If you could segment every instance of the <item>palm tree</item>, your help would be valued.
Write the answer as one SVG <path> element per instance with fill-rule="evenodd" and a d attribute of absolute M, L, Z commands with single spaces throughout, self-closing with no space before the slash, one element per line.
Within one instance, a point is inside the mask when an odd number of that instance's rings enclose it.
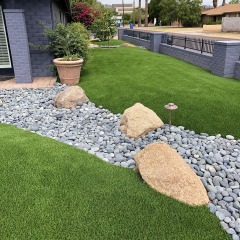
<path fill-rule="evenodd" d="M 138 27 L 141 27 L 141 19 L 142 13 L 141 4 L 141 0 L 139 0 L 139 4 L 138 13 Z"/>
<path fill-rule="evenodd" d="M 222 2 L 222 6 L 224 6 L 226 4 L 226 0 L 223 0 Z"/>
<path fill-rule="evenodd" d="M 145 0 L 145 27 L 148 27 L 148 0 Z"/>
<path fill-rule="evenodd" d="M 122 16 L 123 28 L 124 26 L 124 0 L 122 0 L 122 4 L 123 12 Z"/>
<path fill-rule="evenodd" d="M 213 7 L 216 8 L 218 4 L 218 0 L 213 0 Z"/>

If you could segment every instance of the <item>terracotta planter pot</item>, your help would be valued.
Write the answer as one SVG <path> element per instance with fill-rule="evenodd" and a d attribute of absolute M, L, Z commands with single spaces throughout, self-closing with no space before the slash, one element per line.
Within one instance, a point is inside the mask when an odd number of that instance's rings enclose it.
<path fill-rule="evenodd" d="M 80 82 L 80 77 L 81 67 L 83 63 L 83 59 L 81 59 L 74 61 L 61 61 L 61 58 L 58 58 L 53 60 L 54 63 L 57 68 L 57 69 L 61 83 L 68 85 L 74 85 Z"/>

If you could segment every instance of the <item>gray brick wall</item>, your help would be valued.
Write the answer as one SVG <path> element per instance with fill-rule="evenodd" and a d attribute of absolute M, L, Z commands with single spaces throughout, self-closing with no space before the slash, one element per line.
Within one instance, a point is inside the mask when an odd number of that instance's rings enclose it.
<path fill-rule="evenodd" d="M 44 23 L 47 27 L 52 28 L 54 24 L 60 21 L 66 22 L 67 20 L 64 10 L 59 7 L 59 4 L 55 3 L 58 1 L 44 0 L 19 0 L 15 2 L 14 8 L 19 9 L 23 9 L 25 13 L 25 18 L 27 33 L 28 43 L 37 43 L 45 45 L 47 42 L 47 38 L 43 34 L 43 30 L 39 22 Z M 44 51 L 36 50 L 30 47 L 30 51 L 32 72 L 32 77 L 44 77 L 53 76 L 54 74 L 49 66 L 54 58 L 54 55 Z M 7 2 L 6 7 L 11 7 Z M 17 46 L 21 49 L 20 45 Z"/>
<path fill-rule="evenodd" d="M 213 62 L 211 72 L 216 75 L 226 77 L 232 77 L 234 76 L 235 66 L 236 61 L 238 61 L 240 56 L 240 41 L 217 41 L 219 42 L 215 42 L 214 47 L 213 58 Z"/>
<path fill-rule="evenodd" d="M 159 53 L 159 45 L 162 41 L 163 37 L 167 34 L 166 33 L 160 32 L 156 33 L 154 32 L 150 34 L 150 51 L 152 51 L 158 53 Z"/>
<path fill-rule="evenodd" d="M 28 35 L 28 39 L 29 43 L 33 43 L 46 44 L 47 40 L 45 36 L 43 36 L 43 30 L 39 23 L 39 21 L 44 23 L 46 26 L 51 28 L 53 23 L 52 18 L 51 9 L 51 5 L 49 0 L 34 1 L 35 0 L 21 0 L 16 2 L 16 8 L 23 8 L 25 12 L 26 23 Z M 46 62 L 46 53 L 39 50 L 35 50 L 31 48 L 30 51 L 31 57 L 32 71 L 33 77 L 42 77 L 53 76 L 53 72 L 49 67 L 49 62 L 52 62 L 54 56 L 48 54 L 49 58 Z"/>
<path fill-rule="evenodd" d="M 150 41 L 129 36 L 124 35 L 124 30 L 125 32 L 126 28 L 119 28 L 118 31 L 118 39 L 126 41 L 132 43 L 136 45 L 145 47 L 147 49 L 154 52 L 159 52 L 159 44 L 162 40 L 162 36 L 166 34 L 164 33 L 160 32 L 151 32 L 150 35 Z M 136 32 L 140 32 L 142 31 L 138 31 Z"/>
<path fill-rule="evenodd" d="M 9 10 L 4 10 L 5 19 L 6 23 L 7 31 L 8 29 L 9 42 L 11 49 L 12 62 L 13 62 L 15 78 L 17 83 L 31 83 L 32 81 L 31 60 L 30 62 L 29 45 L 27 35 L 27 31 L 26 27 L 24 11 L 20 10 L 11 9 Z"/>
<path fill-rule="evenodd" d="M 123 40 L 124 29 L 125 30 L 127 29 L 125 28 L 118 28 L 118 38 L 119 40 Z"/>
<path fill-rule="evenodd" d="M 239 79 L 240 81 L 240 61 L 237 61 L 235 64 L 234 78 L 237 79 Z"/>
<path fill-rule="evenodd" d="M 123 35 L 122 38 L 122 40 L 129 42 L 138 46 L 140 46 L 144 47 L 149 50 L 150 50 L 150 41 L 148 41 L 136 38 Z"/>
<path fill-rule="evenodd" d="M 171 56 L 182 60 L 188 62 L 205 69 L 210 70 L 211 67 L 212 57 L 210 54 L 204 54 L 206 53 L 201 54 L 200 52 L 189 49 L 184 49 L 176 46 L 172 46 L 165 44 L 160 44 L 159 47 L 160 51 L 159 52 L 163 54 Z"/>

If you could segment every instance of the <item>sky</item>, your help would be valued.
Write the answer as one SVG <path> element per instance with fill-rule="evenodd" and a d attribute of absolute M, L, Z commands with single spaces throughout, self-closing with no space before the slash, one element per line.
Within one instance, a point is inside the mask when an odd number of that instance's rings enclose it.
<path fill-rule="evenodd" d="M 97 0 L 100 2 L 104 4 L 114 4 L 114 3 L 118 4 L 122 3 L 122 0 Z M 203 0 L 203 5 L 212 5 L 212 0 Z M 124 0 L 125 5 L 127 3 L 131 3 L 134 1 L 132 0 Z M 145 4 L 145 0 L 140 1 L 142 2 L 142 7 L 146 6 L 145 5 L 144 2 Z M 135 5 L 137 8 L 138 4 L 138 0 L 135 0 Z M 223 0 L 218 0 L 218 4 L 221 5 L 222 1 Z M 228 0 L 225 2 L 227 3 L 230 1 Z M 150 0 L 149 1 L 150 3 Z"/>

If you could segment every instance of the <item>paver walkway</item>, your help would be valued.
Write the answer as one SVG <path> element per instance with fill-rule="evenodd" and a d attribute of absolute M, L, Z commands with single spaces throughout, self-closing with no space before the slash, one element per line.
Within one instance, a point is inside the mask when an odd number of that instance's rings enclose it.
<path fill-rule="evenodd" d="M 7 89 L 24 88 L 49 88 L 53 86 L 56 81 L 56 77 L 40 77 L 36 78 L 33 78 L 33 82 L 32 83 L 24 84 L 20 84 L 16 83 L 15 79 L 8 80 L 4 81 L 0 81 L 0 89 Z"/>

